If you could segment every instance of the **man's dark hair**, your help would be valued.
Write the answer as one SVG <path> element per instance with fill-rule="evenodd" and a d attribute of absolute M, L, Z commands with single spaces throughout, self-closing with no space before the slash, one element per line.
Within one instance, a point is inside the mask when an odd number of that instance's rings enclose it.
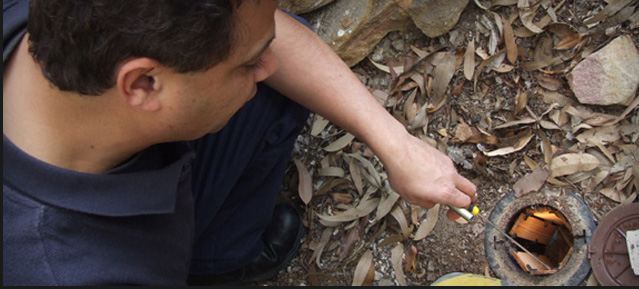
<path fill-rule="evenodd" d="M 236 27 L 236 11 L 240 1 L 228 0 L 32 0 L 30 4 L 28 24 L 29 40 L 29 51 L 42 68 L 44 75 L 62 91 L 73 91 L 87 95 L 98 95 L 115 85 L 115 69 L 126 59 L 137 57 L 148 57 L 156 60 L 179 73 L 202 71 L 210 68 L 228 58 L 236 42 L 234 34 Z"/>

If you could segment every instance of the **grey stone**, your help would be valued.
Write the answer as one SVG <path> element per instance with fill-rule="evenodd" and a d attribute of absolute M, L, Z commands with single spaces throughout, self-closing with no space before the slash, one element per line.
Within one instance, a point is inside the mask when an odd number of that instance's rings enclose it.
<path fill-rule="evenodd" d="M 402 29 L 410 26 L 411 22 L 405 10 L 399 6 L 406 4 L 406 0 L 382 1 L 371 0 L 347 1 L 342 0 L 334 2 L 304 16 L 318 33 L 349 66 L 353 66 L 370 54 L 379 41 L 390 32 Z M 345 28 L 343 23 L 351 23 Z"/>
<path fill-rule="evenodd" d="M 317 33 L 347 64 L 352 67 L 370 54 L 379 43 L 389 32 L 404 30 L 410 27 L 418 27 L 426 36 L 435 37 L 442 35 L 452 29 L 459 19 L 461 13 L 470 0 L 307 0 L 280 1 L 280 7 L 292 13 L 304 17 L 313 27 Z M 406 46 L 401 48 L 397 41 L 392 47 L 396 50 L 407 50 Z M 400 34 L 391 35 L 392 40 L 399 38 Z M 384 47 L 385 51 L 391 47 Z"/>
<path fill-rule="evenodd" d="M 433 38 L 440 36 L 452 29 L 459 19 L 462 12 L 470 0 L 413 0 L 409 10 L 409 14 L 416 26 L 427 36 Z"/>
<path fill-rule="evenodd" d="M 628 105 L 632 100 L 639 85 L 639 54 L 634 44 L 629 36 L 622 36 L 615 39 L 603 48 L 582 60 L 567 76 L 568 82 L 577 99 L 583 104 L 602 105 L 612 105 L 617 104 Z"/>

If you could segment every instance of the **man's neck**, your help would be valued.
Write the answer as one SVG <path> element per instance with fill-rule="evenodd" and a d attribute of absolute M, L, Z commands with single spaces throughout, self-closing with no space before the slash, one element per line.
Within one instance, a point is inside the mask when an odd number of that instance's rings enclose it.
<path fill-rule="evenodd" d="M 134 120 L 125 117 L 113 95 L 83 96 L 61 91 L 50 84 L 43 76 L 40 68 L 27 51 L 26 35 L 5 64 L 3 74 L 3 134 L 24 152 L 40 160 L 53 165 L 71 170 L 90 173 L 101 173 L 113 168 L 150 144 L 142 142 L 144 137 L 135 133 L 127 123 Z"/>

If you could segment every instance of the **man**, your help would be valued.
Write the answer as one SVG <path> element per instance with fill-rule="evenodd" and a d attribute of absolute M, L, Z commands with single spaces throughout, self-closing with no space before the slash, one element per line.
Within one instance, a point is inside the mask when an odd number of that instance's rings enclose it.
<path fill-rule="evenodd" d="M 108 284 L 179 285 L 228 284 L 261 281 L 272 277 L 293 258 L 304 232 L 299 213 L 292 206 L 276 205 L 276 198 L 295 138 L 305 123 L 310 108 L 365 141 L 383 162 L 392 186 L 405 200 L 430 209 L 436 202 L 461 207 L 469 205 L 475 194 L 476 186 L 458 174 L 449 158 L 409 134 L 377 101 L 323 41 L 296 19 L 278 10 L 276 0 L 129 1 L 125 0 L 91 1 L 3 0 L 3 285 L 101 285 Z M 450 211 L 448 218 L 459 217 Z"/>

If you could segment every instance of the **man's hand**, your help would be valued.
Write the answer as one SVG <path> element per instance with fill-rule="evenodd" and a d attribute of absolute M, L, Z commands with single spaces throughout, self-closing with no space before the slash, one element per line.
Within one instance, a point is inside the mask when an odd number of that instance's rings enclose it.
<path fill-rule="evenodd" d="M 387 173 L 391 187 L 409 203 L 430 209 L 436 203 L 467 208 L 475 198 L 476 186 L 458 173 L 451 159 L 430 145 L 421 140 L 406 133 L 401 141 L 394 142 L 402 145 L 397 149 L 393 149 L 393 152 L 386 151 L 382 160 Z M 450 209 L 446 216 L 452 220 L 456 219 L 460 216 Z"/>

